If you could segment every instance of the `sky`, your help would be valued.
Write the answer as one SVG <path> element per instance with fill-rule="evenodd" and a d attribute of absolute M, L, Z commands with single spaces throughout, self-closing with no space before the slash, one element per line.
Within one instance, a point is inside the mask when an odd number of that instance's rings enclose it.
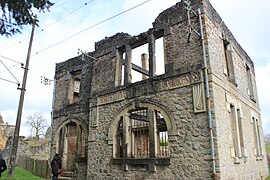
<path fill-rule="evenodd" d="M 129 33 L 131 35 L 137 35 L 148 30 L 159 13 L 180 1 L 178 0 L 142 0 L 61 0 L 55 1 L 51 0 L 56 3 L 47 13 L 38 13 L 39 24 L 36 28 L 32 48 L 22 118 L 20 131 L 20 135 L 29 136 L 31 133 L 29 129 L 25 124 L 27 120 L 27 116 L 36 112 L 43 113 L 49 125 L 51 124 L 51 120 L 50 113 L 52 108 L 53 84 L 49 85 L 45 85 L 41 83 L 41 76 L 51 79 L 54 79 L 55 64 L 69 59 L 78 55 L 78 49 L 88 52 L 93 51 L 95 42 L 111 36 L 119 32 Z M 262 0 L 255 4 L 253 0 L 209 0 L 212 4 L 231 31 L 238 42 L 249 55 L 254 62 L 262 121 L 265 135 L 270 133 L 270 51 L 269 47 L 270 37 L 267 32 L 270 28 L 269 20 L 270 16 L 267 9 L 270 5 L 270 1 L 266 0 Z M 17 88 L 16 81 L 22 82 L 23 70 L 20 64 L 6 59 L 1 56 L 7 57 L 18 62 L 25 62 L 26 58 L 31 30 L 31 26 L 25 26 L 21 31 L 22 33 L 9 38 L 0 35 L 0 60 L 10 69 L 10 72 L 5 69 L 4 65 L 0 63 L 0 78 L 9 80 L 16 83 L 4 81 L 0 79 L 0 112 L 3 117 L 4 121 L 14 125 L 16 120 L 20 92 Z M 146 2 L 140 6 L 100 24 L 98 23 L 103 21 L 135 6 L 144 2 Z"/>

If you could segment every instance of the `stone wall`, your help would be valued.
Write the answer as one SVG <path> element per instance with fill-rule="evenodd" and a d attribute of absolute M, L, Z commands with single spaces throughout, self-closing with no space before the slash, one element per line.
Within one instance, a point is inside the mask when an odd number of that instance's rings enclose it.
<path fill-rule="evenodd" d="M 207 178 L 211 178 L 211 162 L 209 132 L 207 126 L 207 121 L 205 113 L 194 114 L 193 109 L 192 86 L 188 85 L 184 87 L 170 90 L 164 89 L 163 82 L 168 80 L 161 76 L 155 80 L 150 79 L 133 84 L 122 90 L 127 93 L 126 99 L 118 102 L 113 102 L 98 106 L 98 126 L 93 127 L 89 130 L 91 138 L 89 144 L 88 157 L 93 157 L 88 159 L 88 177 L 96 177 L 101 179 L 105 179 L 111 177 L 129 179 L 135 179 L 141 177 L 148 179 L 154 179 L 158 178 L 165 179 L 172 179 Z M 169 115 L 171 119 L 167 120 L 176 126 L 169 135 L 176 137 L 168 143 L 170 143 L 171 162 L 170 165 L 157 165 L 157 169 L 155 173 L 149 172 L 148 168 L 143 164 L 133 165 L 129 165 L 128 170 L 123 172 L 121 165 L 111 164 L 113 153 L 113 145 L 108 145 L 107 139 L 116 143 L 112 136 L 108 135 L 108 131 L 115 131 L 116 127 L 111 124 L 117 124 L 119 120 L 116 115 L 127 106 L 134 103 L 137 106 L 143 106 L 144 103 L 161 109 Z M 90 120 L 94 121 L 94 117 L 90 117 Z"/>
<path fill-rule="evenodd" d="M 153 23 L 153 28 L 136 36 L 120 33 L 95 43 L 95 52 L 87 53 L 91 56 L 82 62 L 80 55 L 65 62 L 57 64 L 55 78 L 56 79 L 52 131 L 51 158 L 55 152 L 60 152 L 65 155 L 72 151 L 76 158 L 64 163 L 74 163 L 77 176 L 83 179 L 204 179 L 211 179 L 219 177 L 223 179 L 257 179 L 268 175 L 256 86 L 254 65 L 249 57 L 237 42 L 230 31 L 210 4 L 208 0 L 193 0 L 192 5 L 193 10 L 201 9 L 206 51 L 207 74 L 204 74 L 204 68 L 202 52 L 202 45 L 198 35 L 188 28 L 187 14 L 184 2 L 179 3 L 161 13 Z M 158 157 L 156 139 L 149 136 L 150 157 L 140 158 L 129 157 L 126 148 L 123 157 L 117 157 L 120 121 L 126 121 L 132 111 L 146 108 L 159 112 L 164 120 L 167 130 L 170 156 L 165 158 Z M 77 129 L 77 138 L 81 136 L 79 126 L 87 130 L 85 142 L 87 157 L 80 157 L 79 147 L 83 144 L 77 144 L 75 153 L 68 142 L 69 123 L 76 123 Z M 149 51 L 149 71 L 132 65 L 132 49 L 148 43 Z M 155 40 L 163 36 L 165 74 L 155 77 Z M 148 75 L 148 79 L 131 84 L 132 69 L 134 68 Z M 199 29 L 199 21 L 198 16 L 191 14 L 190 24 L 195 30 Z M 209 85 L 210 99 L 205 96 L 205 76 L 209 77 Z M 209 118 L 213 124 L 213 148 L 210 143 L 211 133 L 209 126 Z M 232 106 L 240 120 L 235 119 L 237 125 L 233 128 L 232 123 L 233 114 Z M 257 150 L 256 141 L 261 140 L 262 153 Z M 79 95 L 75 90 L 75 81 L 79 81 Z M 125 147 L 131 146 L 125 133 Z M 258 133 L 258 139 L 254 141 L 254 127 Z M 254 126 L 254 117 L 258 120 L 258 124 Z M 236 153 L 237 149 L 241 151 L 242 155 Z M 126 128 L 126 133 L 133 130 Z M 157 120 L 151 120 L 152 125 Z M 215 158 L 212 160 L 212 150 Z M 227 50 L 224 44 L 229 45 Z M 236 148 L 235 141 L 239 144 Z M 215 172 L 212 164 L 215 164 Z"/>
<path fill-rule="evenodd" d="M 27 139 L 26 141 L 24 137 L 20 137 L 19 140 L 18 145 L 17 156 L 17 160 L 21 157 L 27 157 L 35 159 L 48 160 L 49 158 L 49 141 L 44 142 L 41 146 L 31 146 L 29 145 Z M 12 143 L 12 137 L 9 137 L 6 143 L 6 144 L 5 148 L 3 152 L 3 156 L 7 163 L 8 161 L 9 163 L 10 154 Z"/>
<path fill-rule="evenodd" d="M 258 158 L 255 154 L 256 144 L 254 141 L 254 129 L 252 121 L 252 116 L 255 114 L 260 117 L 260 112 L 258 101 L 257 90 L 256 86 L 254 65 L 250 58 L 237 42 L 231 33 L 211 5 L 204 3 L 205 7 L 204 26 L 206 30 L 206 34 L 207 44 L 206 49 L 211 69 L 209 70 L 211 79 L 210 86 L 212 86 L 213 107 L 215 112 L 215 117 L 216 135 L 218 138 L 218 157 L 220 175 L 221 179 L 235 179 L 239 178 L 246 179 L 259 179 L 261 176 L 265 178 L 268 174 L 265 152 L 265 147 L 263 143 L 261 148 L 264 154 L 262 158 Z M 239 109 L 242 125 L 242 131 L 244 142 L 244 150 L 241 158 L 233 157 L 233 139 L 230 107 L 232 104 Z M 224 48 L 223 42 L 225 37 L 230 43 L 230 47 L 232 50 L 232 55 L 234 71 L 235 81 L 231 80 L 226 73 L 226 66 Z M 249 66 L 251 74 L 253 93 L 253 98 L 249 93 L 248 80 L 246 66 Z M 260 130 L 260 140 L 264 143 L 260 118 L 259 118 Z"/>
<path fill-rule="evenodd" d="M 14 125 L 2 124 L 0 124 L 0 151 L 3 151 L 5 149 L 6 143 L 9 137 L 13 136 L 15 127 Z"/>

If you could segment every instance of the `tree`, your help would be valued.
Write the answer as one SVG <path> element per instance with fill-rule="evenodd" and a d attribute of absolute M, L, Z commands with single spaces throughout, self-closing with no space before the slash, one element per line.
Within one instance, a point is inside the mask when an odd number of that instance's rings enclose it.
<path fill-rule="evenodd" d="M 28 121 L 27 120 L 26 124 L 30 129 L 31 131 L 34 135 L 35 141 L 40 139 L 40 137 L 45 135 L 45 131 L 48 126 L 47 122 L 43 114 L 38 112 L 36 112 L 36 113 L 28 115 L 27 117 Z"/>
<path fill-rule="evenodd" d="M 33 14 L 33 10 L 39 10 L 39 12 L 45 12 L 46 10 L 49 11 L 49 8 L 55 4 L 53 3 L 48 0 L 1 0 L 0 3 L 1 8 L 0 11 L 0 34 L 2 35 L 11 36 L 19 32 L 20 34 L 20 29 L 22 29 L 22 25 L 31 25 L 37 22 L 34 17 Z"/>
<path fill-rule="evenodd" d="M 51 130 L 51 126 L 49 126 L 46 131 L 45 136 L 45 138 L 50 138 Z"/>
<path fill-rule="evenodd" d="M 4 123 L 1 113 L 0 116 L 0 124 L 3 124 Z"/>
<path fill-rule="evenodd" d="M 270 144 L 270 134 L 268 134 L 268 135 L 264 137 L 265 143 L 266 144 Z"/>

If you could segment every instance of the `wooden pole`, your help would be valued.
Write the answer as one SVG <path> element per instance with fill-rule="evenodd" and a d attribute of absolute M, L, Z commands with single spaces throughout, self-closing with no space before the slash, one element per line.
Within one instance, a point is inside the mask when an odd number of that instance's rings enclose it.
<path fill-rule="evenodd" d="M 17 152 L 18 146 L 19 134 L 21 122 L 22 111 L 23 107 L 24 97 L 26 89 L 26 83 L 29 65 L 30 58 L 32 45 L 35 28 L 36 18 L 35 16 L 34 22 L 32 26 L 32 30 L 29 44 L 25 67 L 23 79 L 22 88 L 17 88 L 21 90 L 18 108 L 17 115 L 16 123 L 14 132 L 13 141 L 10 154 L 10 160 L 8 173 L 8 177 L 12 178 L 14 175 L 15 166 L 16 162 Z"/>

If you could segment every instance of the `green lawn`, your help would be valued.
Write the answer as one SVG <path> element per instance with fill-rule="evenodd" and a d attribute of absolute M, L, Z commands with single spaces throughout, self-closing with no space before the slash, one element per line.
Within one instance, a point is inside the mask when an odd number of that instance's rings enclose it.
<path fill-rule="evenodd" d="M 270 175 L 265 179 L 266 180 L 270 180 Z M 270 165 L 269 167 L 269 175 L 270 173 Z"/>
<path fill-rule="evenodd" d="M 31 173 L 27 171 L 22 168 L 18 167 L 15 168 L 14 178 L 11 179 L 14 180 L 45 180 L 45 179 L 32 175 Z M 8 170 L 6 170 L 2 175 L 1 180 L 10 180 L 7 175 L 8 175 Z"/>
<path fill-rule="evenodd" d="M 270 144 L 266 144 L 266 149 L 267 153 L 270 153 Z"/>

